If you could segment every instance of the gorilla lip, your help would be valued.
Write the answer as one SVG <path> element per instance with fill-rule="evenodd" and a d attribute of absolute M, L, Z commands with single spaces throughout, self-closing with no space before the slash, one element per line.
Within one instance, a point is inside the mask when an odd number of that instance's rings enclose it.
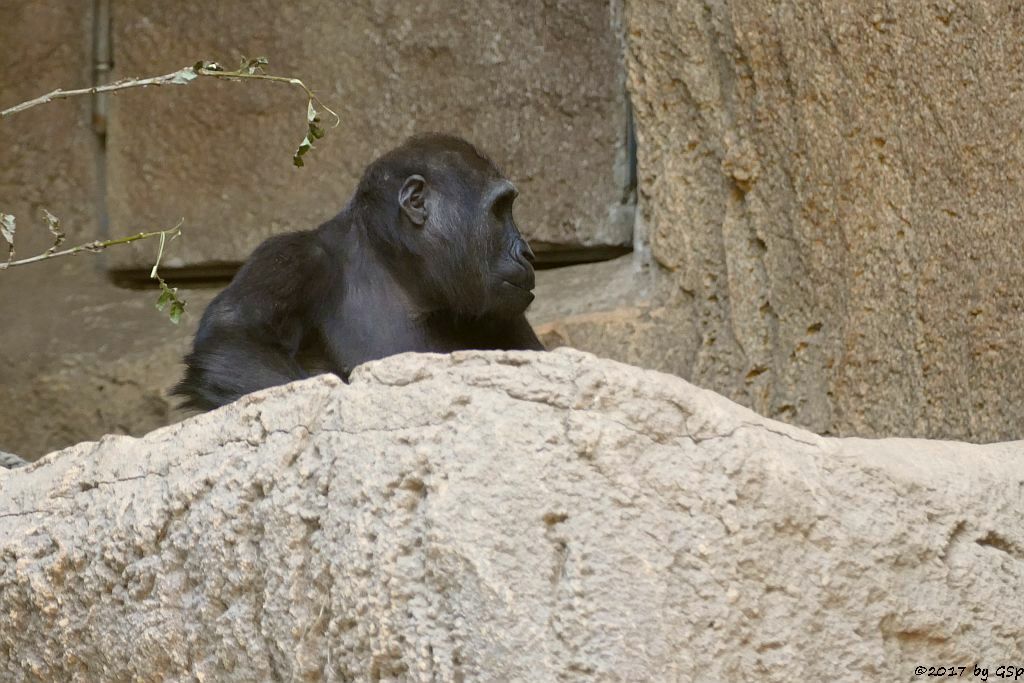
<path fill-rule="evenodd" d="M 527 288 L 516 284 L 508 280 L 502 279 L 502 282 L 515 288 L 525 292 L 532 293 L 532 288 Z"/>

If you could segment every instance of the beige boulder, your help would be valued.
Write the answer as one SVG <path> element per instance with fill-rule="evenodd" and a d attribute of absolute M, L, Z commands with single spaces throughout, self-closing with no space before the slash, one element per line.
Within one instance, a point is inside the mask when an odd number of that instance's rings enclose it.
<path fill-rule="evenodd" d="M 137 439 L 120 435 L 58 451 L 24 469 L 0 472 L 0 677 L 9 681 L 94 680 L 678 680 L 683 681 L 910 680 L 917 666 L 1000 664 L 1024 661 L 1018 625 L 1024 622 L 1023 442 L 977 446 L 916 440 L 827 439 L 764 418 L 680 379 L 568 350 L 548 354 L 463 352 L 450 356 L 402 355 L 360 367 L 349 386 L 329 375 L 276 388 Z"/>

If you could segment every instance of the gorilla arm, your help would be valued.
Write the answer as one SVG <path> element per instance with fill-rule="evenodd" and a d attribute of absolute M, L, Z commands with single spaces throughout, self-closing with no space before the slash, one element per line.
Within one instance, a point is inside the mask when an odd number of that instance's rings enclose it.
<path fill-rule="evenodd" d="M 309 232 L 274 237 L 262 244 L 237 274 L 228 287 L 213 300 L 203 315 L 191 353 L 185 358 L 186 374 L 172 392 L 186 397 L 183 407 L 210 409 L 229 403 L 250 392 L 308 377 L 295 357 L 306 334 L 306 310 L 309 285 L 318 281 L 322 256 Z"/>

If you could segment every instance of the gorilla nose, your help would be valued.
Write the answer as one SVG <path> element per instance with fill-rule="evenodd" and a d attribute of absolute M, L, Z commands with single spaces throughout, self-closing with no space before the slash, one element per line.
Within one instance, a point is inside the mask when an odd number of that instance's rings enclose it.
<path fill-rule="evenodd" d="M 532 250 L 526 241 L 522 239 L 519 239 L 516 245 L 516 259 L 521 263 L 533 265 L 535 262 L 536 258 Z"/>

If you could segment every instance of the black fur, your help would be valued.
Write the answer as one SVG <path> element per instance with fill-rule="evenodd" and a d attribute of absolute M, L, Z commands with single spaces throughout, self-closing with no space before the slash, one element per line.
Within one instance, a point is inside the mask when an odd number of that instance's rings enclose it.
<path fill-rule="evenodd" d="M 533 255 L 517 229 L 511 211 L 515 190 L 490 160 L 461 138 L 434 134 L 415 137 L 370 164 L 345 210 L 314 230 L 275 236 L 260 244 L 227 287 L 207 306 L 190 352 L 185 358 L 186 374 L 173 392 L 185 397 L 184 406 L 207 410 L 230 402 L 244 394 L 328 370 L 346 379 L 354 365 L 405 351 L 447 352 L 459 349 L 544 349 L 524 317 L 534 287 Z"/>

